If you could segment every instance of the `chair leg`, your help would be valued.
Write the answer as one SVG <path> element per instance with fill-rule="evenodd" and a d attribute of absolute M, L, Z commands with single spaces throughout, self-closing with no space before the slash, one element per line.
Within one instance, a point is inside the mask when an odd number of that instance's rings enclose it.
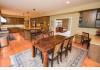
<path fill-rule="evenodd" d="M 66 50 L 65 52 L 65 58 L 66 56 Z"/>
<path fill-rule="evenodd" d="M 68 50 L 66 48 L 65 53 L 65 58 L 68 54 Z"/>
<path fill-rule="evenodd" d="M 60 58 L 61 63 L 62 61 L 62 55 L 63 43 L 61 46 Z"/>
<path fill-rule="evenodd" d="M 87 43 L 87 51 L 89 47 L 89 43 Z"/>
<path fill-rule="evenodd" d="M 37 54 L 37 48 L 35 48 L 35 54 Z"/>
<path fill-rule="evenodd" d="M 71 52 L 71 48 L 72 50 L 71 46 L 69 50 L 70 50 L 70 54 Z"/>
<path fill-rule="evenodd" d="M 51 61 L 51 67 L 53 67 L 53 58 Z"/>
<path fill-rule="evenodd" d="M 35 51 L 35 46 L 33 46 L 33 57 L 35 57 L 36 56 Z"/>
<path fill-rule="evenodd" d="M 62 63 L 62 51 L 60 54 L 60 60 Z"/>
<path fill-rule="evenodd" d="M 57 55 L 57 62 L 59 65 L 59 59 Z"/>
<path fill-rule="evenodd" d="M 90 39 L 87 44 L 87 51 L 89 49 L 90 45 Z"/>
<path fill-rule="evenodd" d="M 42 52 L 40 52 L 41 57 L 42 61 L 43 64 L 43 59 Z"/>
<path fill-rule="evenodd" d="M 82 40 L 82 47 L 84 43 Z"/>

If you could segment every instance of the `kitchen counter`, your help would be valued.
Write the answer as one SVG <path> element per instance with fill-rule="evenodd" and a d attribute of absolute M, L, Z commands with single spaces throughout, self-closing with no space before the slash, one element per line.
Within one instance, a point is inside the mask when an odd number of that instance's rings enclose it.
<path fill-rule="evenodd" d="M 2 34 L 6 34 L 10 32 L 7 30 L 1 30 L 0 32 L 0 36 Z"/>
<path fill-rule="evenodd" d="M 95 62 L 100 63 L 100 36 L 91 36 L 90 35 L 91 39 L 90 45 L 88 53 L 88 57 L 94 61 L 97 61 Z"/>
<path fill-rule="evenodd" d="M 1 30 L 0 33 L 0 48 L 4 47 L 8 45 L 8 39 L 9 31 L 7 30 Z"/>
<path fill-rule="evenodd" d="M 98 45 L 100 48 L 100 36 L 90 36 L 91 40 L 92 39 L 90 43 L 93 44 Z"/>

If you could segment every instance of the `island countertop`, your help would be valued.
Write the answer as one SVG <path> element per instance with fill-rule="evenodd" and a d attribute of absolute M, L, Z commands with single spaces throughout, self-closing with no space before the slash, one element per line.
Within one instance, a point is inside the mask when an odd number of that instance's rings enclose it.
<path fill-rule="evenodd" d="M 91 42 L 89 43 L 100 46 L 100 36 L 95 36 L 91 35 L 90 38 L 91 38 Z"/>
<path fill-rule="evenodd" d="M 97 61 L 95 62 L 100 63 L 100 36 L 90 36 L 91 40 L 89 49 L 88 53 L 88 57 L 94 61 Z"/>

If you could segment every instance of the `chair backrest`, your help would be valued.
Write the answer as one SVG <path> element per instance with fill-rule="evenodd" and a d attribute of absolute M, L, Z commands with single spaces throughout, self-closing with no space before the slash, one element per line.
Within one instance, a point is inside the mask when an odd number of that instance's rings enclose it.
<path fill-rule="evenodd" d="M 39 40 L 43 38 L 43 34 L 38 35 L 36 36 L 36 40 Z"/>
<path fill-rule="evenodd" d="M 47 33 L 43 33 L 43 38 L 45 38 L 49 37 L 49 34 Z"/>
<path fill-rule="evenodd" d="M 68 43 L 68 40 L 66 38 L 63 43 L 63 46 L 64 48 L 67 47 Z"/>
<path fill-rule="evenodd" d="M 82 33 L 82 39 L 85 40 L 89 40 L 89 33 L 83 32 Z"/>
<path fill-rule="evenodd" d="M 57 44 L 54 48 L 54 51 L 53 52 L 55 58 L 60 52 L 61 50 L 61 47 L 62 43 Z"/>
<path fill-rule="evenodd" d="M 72 37 L 69 37 L 69 40 L 68 42 L 71 46 L 72 45 L 73 39 L 74 36 L 70 36 Z"/>
<path fill-rule="evenodd" d="M 37 34 L 36 39 L 32 40 L 33 45 L 34 44 L 38 43 L 39 40 L 43 38 L 43 35 L 41 34 L 39 35 L 38 36 Z"/>
<path fill-rule="evenodd" d="M 82 41 L 82 35 L 75 34 L 74 37 L 74 41 L 75 43 L 79 43 L 79 45 Z"/>
<path fill-rule="evenodd" d="M 49 36 L 54 36 L 54 31 L 50 31 L 49 33 L 48 31 Z"/>
<path fill-rule="evenodd" d="M 72 46 L 73 37 L 75 36 L 72 36 L 64 40 L 63 45 L 63 47 L 68 48 L 66 47 Z"/>

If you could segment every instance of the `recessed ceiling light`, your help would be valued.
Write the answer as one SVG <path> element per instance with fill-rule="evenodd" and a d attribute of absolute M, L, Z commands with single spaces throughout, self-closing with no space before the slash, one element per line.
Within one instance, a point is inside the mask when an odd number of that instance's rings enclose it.
<path fill-rule="evenodd" d="M 64 3 L 69 4 L 70 4 L 70 1 L 68 0 Z"/>

